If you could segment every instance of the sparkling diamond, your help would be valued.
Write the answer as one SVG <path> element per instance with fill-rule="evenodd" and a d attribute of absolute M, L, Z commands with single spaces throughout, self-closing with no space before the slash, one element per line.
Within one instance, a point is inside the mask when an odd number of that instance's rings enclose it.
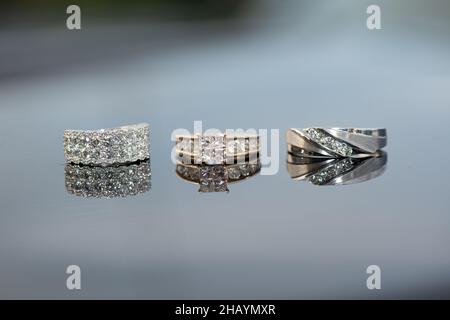
<path fill-rule="evenodd" d="M 240 178 L 241 174 L 239 168 L 235 167 L 232 167 L 228 169 L 228 177 L 233 180 L 236 180 Z"/>
<path fill-rule="evenodd" d="M 307 134 L 312 140 L 316 141 L 320 141 L 320 140 L 322 137 L 323 136 L 321 132 L 317 130 L 312 128 L 309 128 L 305 130 Z"/>
<path fill-rule="evenodd" d="M 191 139 L 187 138 L 182 139 L 178 141 L 177 142 L 176 147 L 179 152 L 192 152 L 193 150 L 193 143 Z"/>
<path fill-rule="evenodd" d="M 228 179 L 228 173 L 226 167 L 222 165 L 214 165 L 212 166 L 202 166 L 200 169 L 199 186 L 200 184 L 199 191 L 202 192 L 229 192 L 227 185 Z"/>
<path fill-rule="evenodd" d="M 246 149 L 246 144 L 245 139 L 232 139 L 227 142 L 227 154 L 229 155 L 233 155 L 238 154 L 245 153 Z"/>
<path fill-rule="evenodd" d="M 241 172 L 242 175 L 245 176 L 249 176 L 251 172 L 250 173 L 250 168 L 248 164 L 242 164 L 244 165 L 240 165 L 239 168 Z"/>
<path fill-rule="evenodd" d="M 94 165 L 106 165 L 116 163 L 120 163 L 133 162 L 149 158 L 149 128 L 148 124 L 140 124 L 108 129 L 104 129 L 92 131 L 88 131 L 66 130 L 64 134 L 64 150 L 67 161 L 75 163 L 80 163 Z"/>
<path fill-rule="evenodd" d="M 225 141 L 225 135 L 217 135 L 215 136 L 201 136 L 200 142 L 202 153 L 202 162 L 209 165 L 215 165 L 224 163 L 225 159 L 225 148 L 226 150 Z"/>
<path fill-rule="evenodd" d="M 250 163 L 249 166 L 250 173 L 253 174 L 259 171 L 260 169 L 260 163 Z"/>
<path fill-rule="evenodd" d="M 103 167 L 97 166 L 82 166 L 74 164 L 67 164 L 65 168 L 65 185 L 68 192 L 77 196 L 90 197 L 105 197 L 109 198 L 116 197 L 123 197 L 145 192 L 149 190 L 151 186 L 151 174 L 149 160 L 128 165 Z"/>
<path fill-rule="evenodd" d="M 342 160 L 332 163 L 310 177 L 309 180 L 312 184 L 320 185 L 324 184 L 342 174 L 352 169 L 353 167 L 353 159 L 346 159 Z"/>
<path fill-rule="evenodd" d="M 304 132 L 311 140 L 319 144 L 323 147 L 336 153 L 342 156 L 350 156 L 353 151 L 351 146 L 344 142 L 340 141 L 322 130 L 314 128 L 307 128 Z"/>
<path fill-rule="evenodd" d="M 320 143 L 325 146 L 329 148 L 331 148 L 331 144 L 333 140 L 331 137 L 327 136 L 323 136 L 320 140 Z"/>

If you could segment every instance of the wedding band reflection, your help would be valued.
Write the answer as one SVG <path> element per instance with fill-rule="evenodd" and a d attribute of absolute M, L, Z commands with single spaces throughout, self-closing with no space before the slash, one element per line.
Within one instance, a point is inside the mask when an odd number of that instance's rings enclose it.
<path fill-rule="evenodd" d="M 151 176 L 150 161 L 146 160 L 124 165 L 112 166 L 94 166 L 71 164 L 66 164 L 65 169 L 65 184 L 67 192 L 74 195 L 84 197 L 108 198 L 125 197 L 140 194 L 149 191 L 151 187 Z"/>
<path fill-rule="evenodd" d="M 328 159 L 323 159 L 304 157 L 288 154 L 287 169 L 292 179 L 308 181 L 315 185 L 344 185 L 358 183 L 370 180 L 379 176 L 384 173 L 387 163 L 387 152 L 379 152 L 376 156 L 360 159 L 350 158 Z"/>
<path fill-rule="evenodd" d="M 235 183 L 245 180 L 259 173 L 261 168 L 261 164 L 259 160 L 254 163 L 248 163 L 228 165 L 194 165 L 179 163 L 176 166 L 176 170 L 177 176 L 184 180 L 195 184 L 199 184 L 199 192 L 229 192 L 228 184 Z"/>

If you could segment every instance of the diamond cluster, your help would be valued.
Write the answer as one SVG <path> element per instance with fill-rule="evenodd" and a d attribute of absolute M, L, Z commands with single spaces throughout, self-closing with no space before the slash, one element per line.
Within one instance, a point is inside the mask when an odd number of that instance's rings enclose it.
<path fill-rule="evenodd" d="M 202 154 L 201 155 L 202 163 L 210 165 L 224 164 L 226 157 L 226 150 L 225 135 L 218 135 L 216 136 L 201 136 L 200 141 L 201 150 Z"/>
<path fill-rule="evenodd" d="M 149 157 L 149 124 L 145 124 L 132 125 L 109 129 L 93 130 L 66 130 L 64 133 L 64 148 L 66 161 L 78 164 L 99 165 L 109 165 L 119 163 L 125 163 L 148 159 Z"/>
<path fill-rule="evenodd" d="M 351 170 L 354 166 L 355 159 L 347 158 L 342 160 L 335 162 L 320 170 L 316 173 L 310 176 L 309 179 L 310 182 L 316 185 L 322 185 L 327 183 L 327 182 L 340 175 Z"/>
<path fill-rule="evenodd" d="M 181 164 L 177 164 L 176 168 L 176 172 L 183 178 L 194 182 L 198 182 L 199 181 L 200 171 L 200 166 L 186 166 Z"/>
<path fill-rule="evenodd" d="M 245 164 L 233 165 L 223 166 L 227 169 L 228 175 L 228 180 L 231 181 L 240 180 L 253 175 L 260 171 L 261 167 L 261 163 L 259 161 L 256 163 L 251 163 Z M 191 181 L 198 182 L 200 178 L 200 170 L 201 166 L 189 166 L 178 164 L 176 168 L 177 173 L 182 177 L 186 179 Z"/>
<path fill-rule="evenodd" d="M 176 148 L 177 154 L 181 157 L 191 154 L 198 157 L 203 164 L 211 165 L 224 164 L 228 157 L 240 156 L 250 153 L 255 153 L 259 151 L 259 137 L 238 137 L 223 135 L 216 135 L 212 136 L 204 135 L 197 138 L 191 137 L 187 137 L 179 138 L 176 143 Z"/>
<path fill-rule="evenodd" d="M 255 174 L 260 171 L 261 167 L 261 162 L 256 162 L 258 163 L 241 164 L 233 166 L 229 166 L 228 168 L 228 172 L 229 180 L 231 181 L 245 179 L 243 178 L 249 177 Z"/>
<path fill-rule="evenodd" d="M 308 138 L 322 146 L 342 156 L 347 157 L 352 155 L 353 151 L 352 147 L 348 144 L 337 139 L 320 129 L 313 128 L 309 128 L 304 130 L 305 133 Z"/>
<path fill-rule="evenodd" d="M 199 192 L 219 192 L 228 191 L 227 186 L 227 182 L 241 180 L 256 174 L 261 170 L 261 164 L 259 161 L 256 163 L 252 163 L 224 166 L 226 165 L 216 165 L 210 166 L 206 165 L 194 166 L 187 166 L 179 163 L 176 168 L 177 173 L 183 178 L 200 184 Z"/>
<path fill-rule="evenodd" d="M 104 197 L 108 198 L 119 197 L 124 197 L 146 192 L 151 188 L 151 174 L 149 160 L 128 165 L 100 167 L 102 166 L 87 166 L 72 164 L 67 164 L 65 168 L 65 185 L 68 192 L 77 196 L 88 197 L 95 197 L 99 198 Z"/>
<path fill-rule="evenodd" d="M 221 165 L 215 165 L 211 166 L 200 166 L 199 188 L 199 192 L 228 192 L 228 172 L 225 166 Z"/>

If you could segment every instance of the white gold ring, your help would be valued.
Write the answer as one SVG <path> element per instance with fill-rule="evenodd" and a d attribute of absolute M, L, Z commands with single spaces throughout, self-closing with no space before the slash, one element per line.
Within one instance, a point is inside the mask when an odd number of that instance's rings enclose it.
<path fill-rule="evenodd" d="M 65 130 L 64 135 L 64 147 L 65 159 L 69 162 L 77 164 L 94 165 L 108 165 L 129 163 L 148 159 L 150 155 L 149 148 L 149 126 L 146 122 L 141 124 L 130 125 L 107 129 L 93 130 Z"/>
<path fill-rule="evenodd" d="M 347 157 L 356 158 L 369 157 L 374 155 L 387 145 L 387 136 L 386 129 L 382 128 L 371 129 L 353 128 L 307 128 L 303 129 L 290 129 L 287 133 L 286 137 L 288 145 L 288 152 L 305 157 L 322 158 L 338 158 Z"/>

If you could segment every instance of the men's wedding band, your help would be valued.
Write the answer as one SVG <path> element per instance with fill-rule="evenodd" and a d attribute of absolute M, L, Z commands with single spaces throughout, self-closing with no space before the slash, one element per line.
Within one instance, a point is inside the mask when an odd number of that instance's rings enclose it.
<path fill-rule="evenodd" d="M 64 147 L 65 159 L 69 162 L 77 164 L 94 165 L 108 165 L 129 163 L 148 159 L 150 155 L 149 150 L 149 126 L 146 122 L 141 124 L 129 125 L 115 128 L 95 130 L 65 130 L 64 135 Z"/>
<path fill-rule="evenodd" d="M 298 157 L 289 153 L 287 161 L 287 169 L 292 179 L 299 180 L 308 181 L 315 185 L 344 185 L 363 182 L 373 179 L 381 175 L 385 171 L 387 163 L 387 153 L 383 151 L 379 151 L 376 156 L 361 158 L 346 158 L 322 159 L 307 157 Z"/>
<path fill-rule="evenodd" d="M 380 150 L 387 145 L 387 134 L 385 128 L 365 129 L 367 128 L 315 128 L 295 129 L 293 128 L 288 130 L 286 137 L 288 145 L 288 150 L 290 153 L 305 157 L 322 158 L 339 158 L 344 157 L 359 158 L 377 155 Z"/>

